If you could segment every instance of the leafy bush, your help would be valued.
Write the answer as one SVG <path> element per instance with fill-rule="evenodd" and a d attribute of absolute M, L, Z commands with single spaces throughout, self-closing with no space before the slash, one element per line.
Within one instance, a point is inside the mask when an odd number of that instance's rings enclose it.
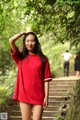
<path fill-rule="evenodd" d="M 78 80 L 75 88 L 73 92 L 73 94 L 71 100 L 70 106 L 66 116 L 65 120 L 80 120 L 80 79 L 79 82 Z"/>
<path fill-rule="evenodd" d="M 0 104 L 5 103 L 5 101 L 9 96 L 9 99 L 12 95 L 13 89 L 15 82 L 16 70 L 14 69 L 10 70 L 7 70 L 5 75 L 1 75 L 0 78 Z"/>

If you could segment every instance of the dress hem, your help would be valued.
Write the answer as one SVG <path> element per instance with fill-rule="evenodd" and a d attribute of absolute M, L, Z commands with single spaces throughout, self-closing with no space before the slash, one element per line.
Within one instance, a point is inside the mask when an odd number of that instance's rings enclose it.
<path fill-rule="evenodd" d="M 28 102 L 26 101 L 15 99 L 13 98 L 14 101 L 19 102 L 23 102 L 27 104 L 35 105 L 39 105 L 43 106 L 43 104 L 39 103 Z"/>

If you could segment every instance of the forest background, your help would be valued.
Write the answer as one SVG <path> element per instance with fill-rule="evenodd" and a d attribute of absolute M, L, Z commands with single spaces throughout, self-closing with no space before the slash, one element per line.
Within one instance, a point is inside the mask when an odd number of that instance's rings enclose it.
<path fill-rule="evenodd" d="M 80 1 L 78 0 L 0 0 L 0 94 L 1 98 L 0 99 L 0 103 L 2 103 L 5 101 L 6 97 L 12 97 L 13 87 L 15 83 L 16 69 L 16 67 L 12 59 L 11 58 L 10 53 L 9 38 L 15 34 L 24 31 L 28 31 L 30 30 L 36 33 L 38 37 L 41 44 L 43 53 L 48 56 L 50 64 L 52 75 L 56 77 L 61 76 L 63 76 L 63 60 L 61 56 L 62 53 L 66 51 L 64 50 L 68 50 L 73 54 L 73 58 L 71 59 L 70 74 L 73 74 L 74 72 L 74 57 L 76 53 L 76 52 L 80 52 Z M 20 39 L 17 43 L 21 50 L 21 40 L 23 39 Z"/>

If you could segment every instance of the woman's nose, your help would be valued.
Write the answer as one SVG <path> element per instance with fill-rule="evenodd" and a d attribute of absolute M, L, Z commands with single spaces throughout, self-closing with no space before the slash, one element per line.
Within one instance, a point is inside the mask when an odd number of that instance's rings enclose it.
<path fill-rule="evenodd" d="M 29 41 L 29 45 L 32 45 L 31 41 L 30 43 Z"/>

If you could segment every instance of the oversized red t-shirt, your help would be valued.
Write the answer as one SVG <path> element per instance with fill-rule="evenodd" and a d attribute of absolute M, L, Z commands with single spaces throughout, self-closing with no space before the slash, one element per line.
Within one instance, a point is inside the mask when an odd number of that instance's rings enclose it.
<path fill-rule="evenodd" d="M 20 58 L 21 52 L 19 52 L 18 48 L 15 53 L 11 50 L 11 55 L 14 60 L 16 63 L 18 67 L 17 79 L 14 91 L 13 99 L 17 101 L 25 102 L 31 104 L 36 104 L 43 105 L 43 101 L 45 96 L 44 91 L 44 82 L 52 80 L 51 79 L 51 75 L 49 63 L 47 58 L 46 56 L 46 60 L 44 64 L 42 62 L 40 56 L 36 54 L 32 55 L 28 55 L 27 57 L 22 60 Z"/>

